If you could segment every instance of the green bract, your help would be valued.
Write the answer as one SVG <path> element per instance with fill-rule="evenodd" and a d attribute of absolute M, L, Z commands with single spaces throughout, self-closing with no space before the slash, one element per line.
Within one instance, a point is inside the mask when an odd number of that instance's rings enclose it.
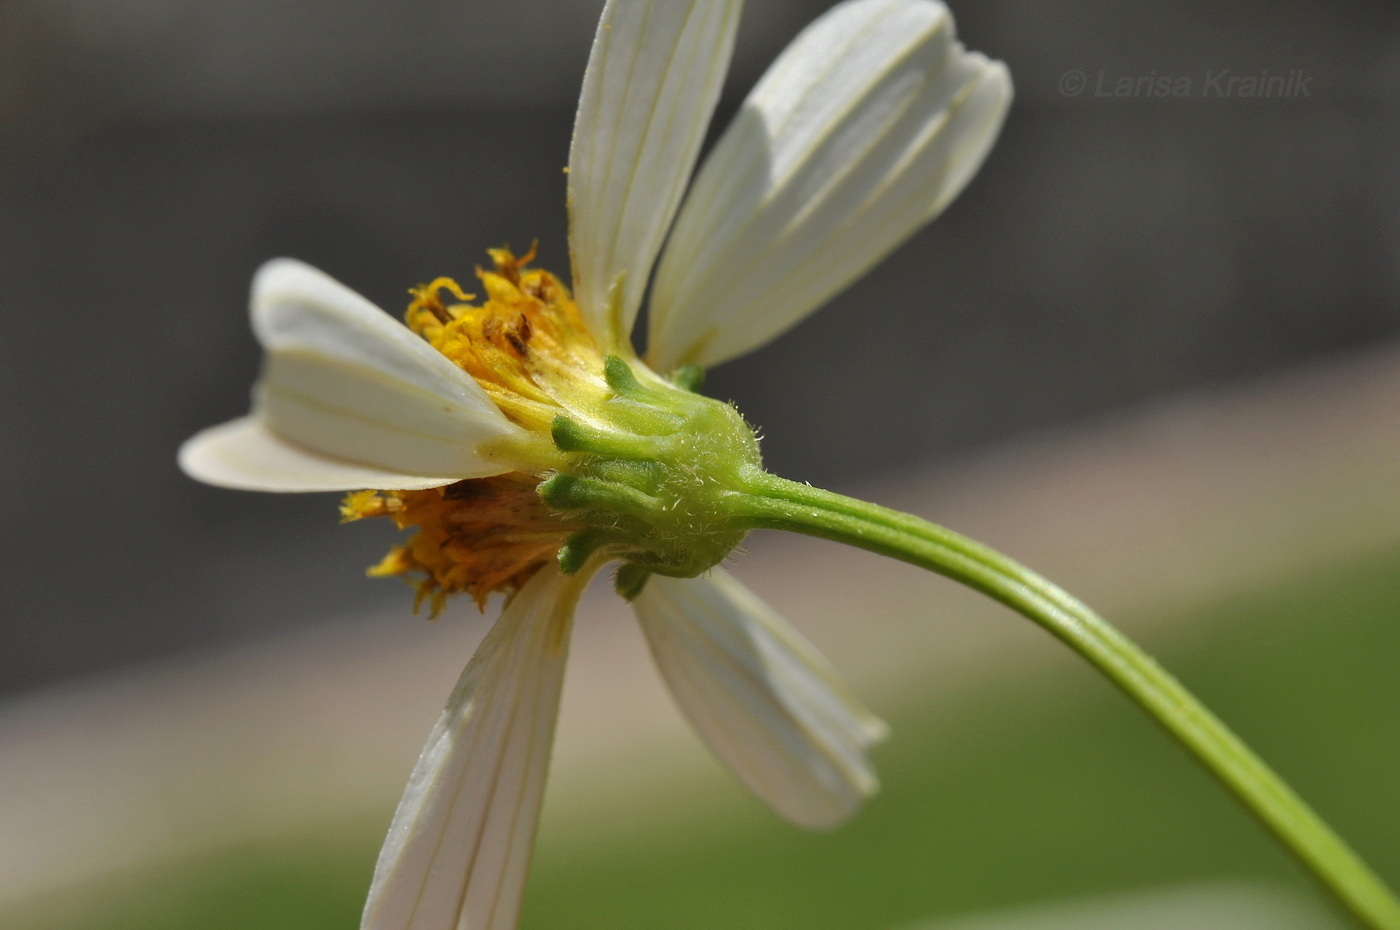
<path fill-rule="evenodd" d="M 577 572 L 596 554 L 624 561 L 618 576 L 618 591 L 630 599 L 638 593 L 651 572 L 674 577 L 695 577 L 721 562 L 742 540 L 749 526 L 729 506 L 735 496 L 745 494 L 763 471 L 757 438 L 734 406 L 693 392 L 699 373 L 684 368 L 674 383 L 665 381 L 643 367 L 641 377 L 621 356 L 609 355 L 605 364 L 605 378 L 614 395 L 594 411 L 595 423 L 587 425 L 562 415 L 553 422 L 552 439 L 569 464 L 538 487 L 545 503 L 587 527 L 571 536 L 558 555 L 565 573 Z"/>

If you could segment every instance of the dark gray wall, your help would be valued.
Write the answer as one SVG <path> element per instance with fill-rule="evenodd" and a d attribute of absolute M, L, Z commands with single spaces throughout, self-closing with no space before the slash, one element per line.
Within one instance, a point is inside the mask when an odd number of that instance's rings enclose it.
<path fill-rule="evenodd" d="M 467 277 L 487 246 L 542 239 L 542 262 L 564 273 L 563 174 L 573 101 L 599 3 L 359 3 L 270 0 L 13 0 L 0 6 L 0 374 L 3 391 L 4 626 L 0 626 L 0 691 L 9 691 L 289 623 L 328 618 L 369 602 L 408 603 L 397 585 L 365 581 L 358 571 L 390 542 L 386 526 L 337 527 L 333 498 L 243 495 L 195 486 L 175 470 L 173 450 L 187 433 L 243 411 L 258 357 L 244 317 L 248 277 L 261 260 L 286 253 L 316 263 L 390 309 L 402 305 L 405 287 L 443 273 Z M 1397 335 L 1400 324 L 1400 8 L 1388 3 L 1082 3 L 999 0 L 955 7 L 966 43 L 1010 62 L 1020 96 L 987 168 L 950 211 L 864 282 L 777 344 L 713 373 L 709 385 L 764 428 L 769 463 L 785 475 L 838 486 L 857 475 L 939 457 L 1183 389 L 1219 385 Z M 726 112 L 791 33 L 826 6 L 821 2 L 751 3 Z M 1207 72 L 1300 74 L 1308 95 L 1267 100 L 1214 97 Z M 1186 98 L 1100 96 L 1124 77 L 1190 83 Z"/>

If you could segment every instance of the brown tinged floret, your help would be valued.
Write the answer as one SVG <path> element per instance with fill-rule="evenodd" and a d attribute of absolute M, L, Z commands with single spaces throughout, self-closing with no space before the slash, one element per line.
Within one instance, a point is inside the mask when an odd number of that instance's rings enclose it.
<path fill-rule="evenodd" d="M 394 548 L 367 573 L 376 577 L 403 577 L 416 588 L 415 611 L 428 602 L 431 616 L 438 616 L 450 594 L 467 593 L 482 609 L 493 592 L 512 596 L 540 568 L 556 559 L 558 551 L 569 534 L 580 528 L 545 506 L 535 490 L 540 480 L 530 475 L 513 473 L 481 479 L 464 480 L 441 488 L 405 491 L 360 491 L 347 496 L 340 507 L 344 522 L 373 517 L 391 517 L 400 529 L 417 530 L 405 544 Z"/>

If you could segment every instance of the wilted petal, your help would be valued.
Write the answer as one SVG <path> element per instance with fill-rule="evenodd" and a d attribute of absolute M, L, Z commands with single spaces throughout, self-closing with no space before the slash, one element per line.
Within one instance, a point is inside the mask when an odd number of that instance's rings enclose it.
<path fill-rule="evenodd" d="M 604 9 L 584 80 L 570 154 L 568 182 L 571 250 L 576 298 L 595 333 L 610 347 L 626 341 L 655 259 L 689 180 L 727 70 L 742 0 L 609 0 Z M 627 274 L 616 309 L 619 318 L 610 319 L 609 294 L 618 273 Z"/>
<path fill-rule="evenodd" d="M 723 570 L 715 568 L 708 576 L 692 579 L 650 578 L 634 605 L 654 656 L 682 711 L 709 745 L 763 801 L 792 822 L 813 829 L 832 827 L 849 817 L 879 785 L 864 750 L 885 735 L 885 725 L 857 702 L 837 679 L 831 667 L 801 635 Z"/>
<path fill-rule="evenodd" d="M 384 489 L 408 489 L 438 486 L 445 483 L 444 478 L 394 473 L 320 455 L 295 445 L 272 433 L 258 417 L 249 416 L 203 430 L 184 443 L 179 452 L 179 464 L 186 474 L 208 484 L 245 490 L 284 492 L 345 491 L 367 488 Z"/>
<path fill-rule="evenodd" d="M 496 474 L 506 470 L 477 454 L 478 445 L 517 432 L 475 381 L 410 330 L 354 292 L 313 268 L 282 258 L 265 264 L 253 280 L 252 325 L 267 354 L 263 374 L 255 390 L 255 412 L 272 432 L 316 454 L 396 474 L 419 476 L 419 486 Z"/>
<path fill-rule="evenodd" d="M 938 213 L 956 196 L 981 164 L 996 137 L 1012 95 L 1006 67 L 962 48 L 945 5 L 929 0 L 853 0 L 836 7 L 804 31 L 768 70 L 699 172 L 659 265 L 652 303 L 650 362 L 661 372 L 680 364 L 713 365 L 758 347 L 791 326 L 858 277 Z"/>
<path fill-rule="evenodd" d="M 399 805 L 377 864 L 362 923 L 362 930 L 508 930 L 515 926 L 529 863 L 553 737 L 572 616 L 582 582 L 550 568 L 541 570 L 513 599 L 469 663 L 425 747 Z"/>

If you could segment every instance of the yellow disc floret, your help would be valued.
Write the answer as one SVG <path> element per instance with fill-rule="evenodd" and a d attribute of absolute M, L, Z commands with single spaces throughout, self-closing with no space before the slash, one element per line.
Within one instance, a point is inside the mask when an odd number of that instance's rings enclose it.
<path fill-rule="evenodd" d="M 537 252 L 534 247 L 519 259 L 507 249 L 489 250 L 496 268 L 477 272 L 487 299 L 480 305 L 470 304 L 471 297 L 451 278 L 442 278 L 411 290 L 414 298 L 406 313 L 406 324 L 477 381 L 506 416 L 527 429 L 547 432 L 556 416 L 564 409 L 603 395 L 606 390 L 602 373 L 604 358 L 566 287 L 548 271 L 526 268 Z M 461 303 L 444 303 L 440 295 L 446 290 Z"/>

